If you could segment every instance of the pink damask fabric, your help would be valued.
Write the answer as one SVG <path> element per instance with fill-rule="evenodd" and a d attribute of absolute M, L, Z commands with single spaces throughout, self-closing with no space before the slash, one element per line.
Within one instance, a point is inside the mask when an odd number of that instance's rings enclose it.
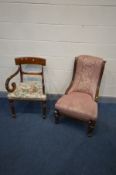
<path fill-rule="evenodd" d="M 55 105 L 55 108 L 61 112 L 62 113 L 68 116 L 78 119 L 87 121 L 92 120 L 96 120 L 97 116 L 98 107 L 96 102 L 94 101 L 90 95 L 84 93 L 78 92 L 72 92 L 71 94 L 65 95 L 60 98 Z"/>
<path fill-rule="evenodd" d="M 74 79 L 74 81 L 71 88 L 69 89 L 68 94 L 72 93 L 73 92 L 81 92 L 85 93 L 90 94 L 93 99 L 95 98 L 96 91 L 100 75 L 102 67 L 103 61 L 103 59 L 101 58 L 96 57 L 92 56 L 82 55 L 81 56 L 80 55 L 76 61 L 77 65 L 76 63 L 76 71 Z"/>

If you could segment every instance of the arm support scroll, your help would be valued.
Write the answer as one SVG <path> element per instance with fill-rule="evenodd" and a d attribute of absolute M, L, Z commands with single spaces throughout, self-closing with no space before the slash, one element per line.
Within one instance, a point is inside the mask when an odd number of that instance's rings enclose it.
<path fill-rule="evenodd" d="M 11 89 L 9 85 L 11 79 L 17 75 L 20 71 L 20 66 L 17 71 L 9 77 L 7 79 L 5 83 L 6 90 L 9 92 L 13 92 L 16 88 L 16 83 L 15 82 L 11 83 Z"/>

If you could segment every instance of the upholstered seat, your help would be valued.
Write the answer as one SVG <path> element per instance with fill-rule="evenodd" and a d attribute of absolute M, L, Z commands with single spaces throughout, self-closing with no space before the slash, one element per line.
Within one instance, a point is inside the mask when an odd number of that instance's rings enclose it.
<path fill-rule="evenodd" d="M 100 84 L 102 76 L 104 70 L 105 62 L 102 58 L 100 58 L 93 56 L 86 55 L 82 55 L 80 56 L 75 58 L 75 60 L 73 74 L 72 80 L 68 88 L 63 96 L 56 102 L 55 107 L 55 122 L 58 123 L 59 119 L 59 118 L 62 114 L 68 117 L 74 118 L 88 122 L 88 135 L 91 135 L 92 131 L 95 126 L 96 121 L 98 116 L 98 107 L 97 103 Z"/>
<path fill-rule="evenodd" d="M 60 98 L 55 105 L 55 108 L 61 112 L 63 114 L 67 115 L 67 116 L 82 120 L 88 121 L 89 120 L 96 120 L 97 116 L 97 103 L 94 101 L 93 100 L 91 96 L 87 94 L 79 92 L 72 92 L 71 94 L 65 95 Z"/>
<path fill-rule="evenodd" d="M 44 95 L 43 92 L 41 84 L 39 84 L 39 83 L 35 81 L 30 81 L 32 82 L 20 83 L 19 83 L 14 91 L 10 93 L 8 93 L 8 98 L 11 99 L 16 99 L 23 100 L 21 99 L 30 100 L 28 99 L 33 100 L 44 100 L 42 101 L 46 100 L 47 97 L 45 93 Z"/>

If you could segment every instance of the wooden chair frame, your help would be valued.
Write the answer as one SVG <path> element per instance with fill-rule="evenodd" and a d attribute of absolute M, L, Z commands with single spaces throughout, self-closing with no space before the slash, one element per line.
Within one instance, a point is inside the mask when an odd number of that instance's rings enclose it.
<path fill-rule="evenodd" d="M 103 62 L 100 75 L 97 86 L 95 98 L 95 101 L 98 102 L 99 94 L 100 85 L 101 81 L 105 66 L 106 61 L 103 61 Z M 86 123 L 88 123 L 87 132 L 87 134 L 89 137 L 93 135 L 92 134 L 96 124 L 96 121 L 94 120 L 90 120 Z M 76 66 L 78 63 L 78 57 L 75 57 L 74 65 L 72 79 L 70 84 L 66 90 L 65 93 L 65 95 L 69 93 L 68 92 L 72 85 L 73 84 L 76 70 Z M 55 109 L 54 111 L 55 123 L 58 124 L 59 122 L 59 120 L 62 114 L 64 117 L 64 113 L 63 115 L 59 110 Z"/>
<path fill-rule="evenodd" d="M 23 82 L 23 75 L 38 75 L 42 77 L 42 86 L 43 94 L 45 94 L 45 90 L 44 77 L 43 66 L 46 66 L 46 59 L 38 57 L 17 57 L 19 58 L 15 58 L 15 64 L 18 65 L 18 68 L 16 72 L 9 77 L 7 79 L 5 83 L 5 85 L 6 89 L 9 93 L 14 91 L 16 88 L 16 84 L 17 83 L 13 82 L 10 84 L 11 79 L 12 79 L 18 74 L 20 74 L 20 82 Z M 29 64 L 42 66 L 40 67 L 42 68 L 41 72 L 27 72 L 23 71 L 22 66 L 23 65 L 25 64 Z M 21 100 L 17 98 L 18 99 L 8 99 L 9 101 L 10 106 L 11 110 L 11 111 L 13 118 L 16 118 L 16 114 L 14 106 L 14 104 L 13 104 L 15 100 Z M 42 104 L 43 118 L 46 118 L 46 99 L 45 101 L 39 100 Z M 23 100 L 25 100 L 24 98 Z M 33 99 L 32 101 L 34 101 Z"/>

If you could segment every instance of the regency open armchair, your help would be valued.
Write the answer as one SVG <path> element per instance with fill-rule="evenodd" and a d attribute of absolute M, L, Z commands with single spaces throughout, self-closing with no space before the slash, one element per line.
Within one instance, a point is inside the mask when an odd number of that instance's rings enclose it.
<path fill-rule="evenodd" d="M 63 115 L 84 121 L 88 123 L 88 131 L 87 129 L 88 136 L 91 136 L 97 119 L 98 110 L 98 106 L 97 104 L 99 89 L 102 76 L 104 70 L 105 62 L 102 58 L 86 55 L 82 55 L 80 56 L 75 58 L 74 68 L 72 80 L 70 84 L 70 85 L 66 91 L 65 95 L 59 98 L 55 105 L 55 110 L 54 114 L 55 118 L 55 123 L 58 123 L 59 121 L 60 116 Z"/>
<path fill-rule="evenodd" d="M 20 58 L 15 58 L 15 64 L 18 65 L 18 69 L 17 70 L 14 74 L 7 78 L 7 79 L 5 83 L 6 90 L 8 91 L 8 99 L 10 106 L 11 111 L 13 118 L 16 118 L 16 114 L 14 106 L 14 100 L 23 100 L 40 101 L 42 104 L 43 118 L 47 117 L 46 116 L 46 103 L 47 97 L 45 93 L 44 75 L 44 71 L 43 66 L 47 65 L 46 64 L 46 59 L 41 58 L 37 57 L 18 57 Z M 11 79 L 15 77 L 19 74 L 20 76 L 20 82 L 16 84 L 15 82 L 10 83 Z M 32 72 L 32 69 L 30 69 L 27 72 L 26 67 L 32 68 L 32 67 L 34 68 L 34 65 L 37 69 L 38 70 L 34 69 Z"/>

